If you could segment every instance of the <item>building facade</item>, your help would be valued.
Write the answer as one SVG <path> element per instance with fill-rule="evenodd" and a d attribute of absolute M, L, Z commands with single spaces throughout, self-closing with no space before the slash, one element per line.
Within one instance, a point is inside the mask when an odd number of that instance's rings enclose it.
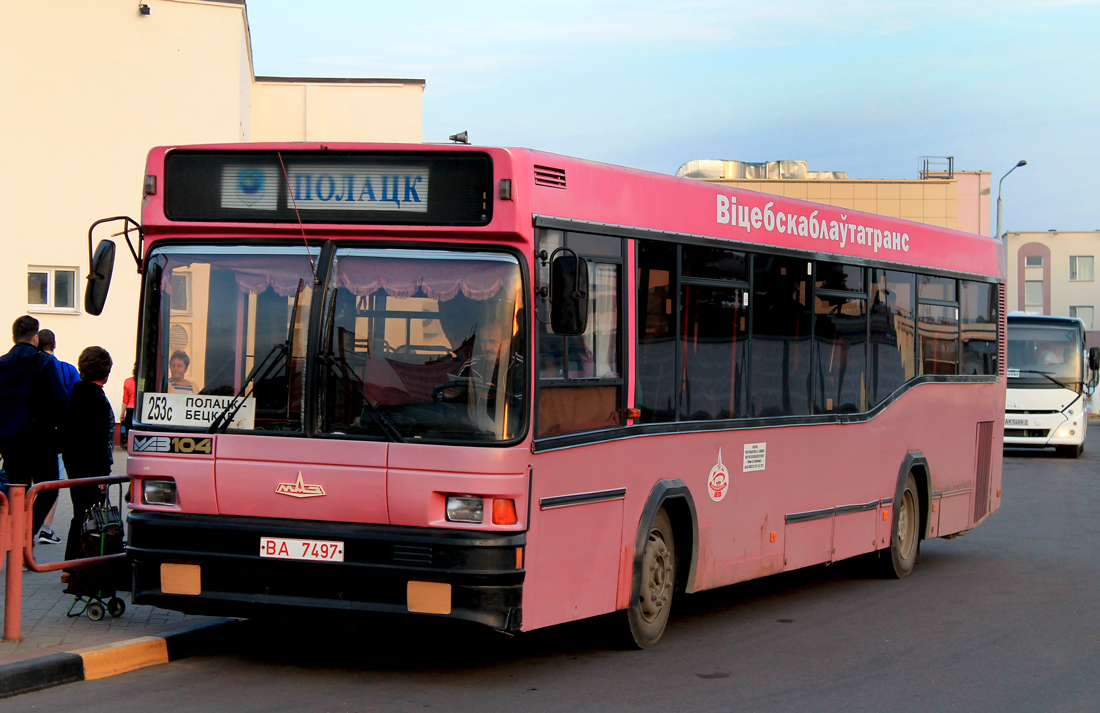
<path fill-rule="evenodd" d="M 58 335 L 58 357 L 73 364 L 84 347 L 97 344 L 111 352 L 116 366 L 106 389 L 116 411 L 120 411 L 122 382 L 131 372 L 135 351 L 139 280 L 134 263 L 120 237 L 111 294 L 102 316 L 83 314 L 83 290 L 88 269 L 88 226 L 99 218 L 126 214 L 139 221 L 146 153 L 156 145 L 253 141 L 370 141 L 420 143 L 424 80 L 275 77 L 254 76 L 247 11 L 244 1 L 168 0 L 57 0 L 46 3 L 5 3 L 0 24 L 0 87 L 6 103 L 1 113 L 0 209 L 5 217 L 0 236 L 4 259 L 0 264 L 0 328 L 5 329 L 21 314 L 30 313 Z"/>
<path fill-rule="evenodd" d="M 808 172 L 805 161 L 778 161 L 755 164 L 745 162 L 701 159 L 688 162 L 678 171 L 677 175 L 764 193 L 794 198 L 988 236 L 990 232 L 990 174 L 986 172 L 965 172 L 951 171 L 921 173 L 923 178 L 910 180 L 900 179 L 874 180 L 851 179 L 846 172 Z"/>
<path fill-rule="evenodd" d="M 1100 288 L 1095 275 L 1096 257 L 1100 252 L 1100 230 L 1086 231 L 1065 231 L 1052 230 L 1044 232 L 1006 232 L 1006 245 L 1008 253 L 1008 305 L 1011 310 L 1027 311 L 1046 315 L 1080 317 L 1085 323 L 1088 347 L 1100 346 L 1100 325 L 1097 310 L 1100 305 Z"/>

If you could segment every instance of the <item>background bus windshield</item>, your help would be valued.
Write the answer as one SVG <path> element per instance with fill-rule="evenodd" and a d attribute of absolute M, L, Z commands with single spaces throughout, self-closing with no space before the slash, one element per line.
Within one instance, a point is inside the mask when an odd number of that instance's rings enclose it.
<path fill-rule="evenodd" d="M 1009 388 L 1024 385 L 1057 388 L 1057 384 L 1042 375 L 1048 375 L 1070 388 L 1078 389 L 1081 381 L 1082 337 L 1080 330 L 1071 327 L 1010 324 L 1008 331 L 1008 370 L 1020 370 L 1020 376 L 1009 380 Z"/>

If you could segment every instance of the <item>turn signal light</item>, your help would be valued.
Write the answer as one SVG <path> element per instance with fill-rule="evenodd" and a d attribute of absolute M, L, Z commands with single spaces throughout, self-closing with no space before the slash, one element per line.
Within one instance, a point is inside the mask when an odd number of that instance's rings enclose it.
<path fill-rule="evenodd" d="M 494 499 L 493 506 L 492 523 L 498 525 L 512 525 L 517 524 L 518 520 L 514 500 L 510 499 Z"/>

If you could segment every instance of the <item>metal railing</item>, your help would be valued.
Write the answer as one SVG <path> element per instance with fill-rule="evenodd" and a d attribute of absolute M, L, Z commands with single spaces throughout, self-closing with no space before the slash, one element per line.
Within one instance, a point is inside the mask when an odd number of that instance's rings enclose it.
<path fill-rule="evenodd" d="M 131 479 L 127 476 L 108 476 L 104 477 L 49 481 L 36 484 L 27 491 L 26 486 L 10 484 L 8 497 L 0 491 L 0 552 L 6 552 L 5 592 L 4 603 L 4 639 L 18 641 L 20 637 L 23 564 L 32 572 L 48 572 L 98 564 L 127 557 L 126 552 L 120 553 L 41 564 L 35 562 L 33 554 L 33 506 L 35 498 L 43 491 L 89 485 L 106 485 L 127 482 Z"/>

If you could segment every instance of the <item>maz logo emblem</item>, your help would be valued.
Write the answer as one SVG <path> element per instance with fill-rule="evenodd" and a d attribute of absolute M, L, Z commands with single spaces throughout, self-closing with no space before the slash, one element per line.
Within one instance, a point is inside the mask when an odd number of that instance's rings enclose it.
<path fill-rule="evenodd" d="M 304 483 L 302 474 L 300 471 L 295 483 L 278 483 L 275 493 L 298 498 L 320 497 L 327 495 L 321 485 L 308 485 Z"/>

